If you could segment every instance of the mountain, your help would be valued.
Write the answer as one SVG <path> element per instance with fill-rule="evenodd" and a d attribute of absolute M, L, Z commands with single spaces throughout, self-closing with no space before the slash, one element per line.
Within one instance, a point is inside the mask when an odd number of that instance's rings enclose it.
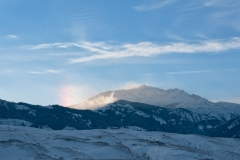
<path fill-rule="evenodd" d="M 205 102 L 206 100 L 198 96 L 194 95 L 190 95 L 187 93 L 181 90 L 177 89 L 173 89 L 165 90 L 154 87 L 147 86 L 145 85 L 141 85 L 141 86 L 130 89 L 125 90 L 125 89 L 104 92 L 92 97 L 85 101 L 81 103 L 71 106 L 69 107 L 73 108 L 90 109 L 95 109 L 101 107 L 118 100 L 124 100 L 143 103 L 158 106 L 164 106 L 172 104 L 174 104 L 174 105 L 170 107 L 177 107 L 179 108 L 183 106 L 188 107 L 198 107 L 196 106 L 192 106 L 191 103 L 198 103 Z"/>
<path fill-rule="evenodd" d="M 58 105 L 44 106 L 34 105 L 23 103 L 17 103 L 0 100 L 0 125 L 25 126 L 57 130 L 79 130 L 96 129 L 119 128 L 135 128 L 139 130 L 158 131 L 186 134 L 195 134 L 219 137 L 217 136 L 228 137 L 240 137 L 238 125 L 239 120 L 235 117 L 229 120 L 217 118 L 208 114 L 196 113 L 184 108 L 169 108 L 156 106 L 142 103 L 125 101 L 126 100 L 120 100 L 95 110 L 80 110 L 64 107 Z M 230 131 L 228 127 L 232 125 L 233 126 Z"/>
<path fill-rule="evenodd" d="M 92 97 L 87 100 L 75 105 L 70 106 L 70 108 L 83 109 L 96 109 L 117 101 L 120 100 L 124 100 L 133 102 L 137 102 L 157 106 L 168 108 L 184 108 L 196 113 L 207 114 L 215 117 L 219 119 L 224 119 L 229 120 L 240 115 L 240 104 L 225 103 L 227 102 L 215 103 L 211 102 L 197 95 L 193 94 L 189 94 L 182 90 L 176 89 L 171 89 L 165 90 L 154 87 L 143 85 L 130 89 L 125 90 L 125 89 L 104 92 Z"/>

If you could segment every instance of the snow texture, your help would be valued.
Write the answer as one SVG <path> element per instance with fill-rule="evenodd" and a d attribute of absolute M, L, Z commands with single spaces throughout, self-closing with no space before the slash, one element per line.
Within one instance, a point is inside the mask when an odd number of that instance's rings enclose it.
<path fill-rule="evenodd" d="M 69 160 L 76 159 L 103 159 L 107 160 L 122 159 L 133 159 L 144 160 L 148 159 L 157 160 L 174 160 L 179 159 L 183 160 L 202 159 L 234 160 L 240 160 L 240 140 L 232 138 L 218 138 L 194 135 L 186 135 L 156 132 L 137 131 L 131 128 L 98 130 L 84 130 L 80 131 L 76 130 L 68 130 L 54 131 L 25 127 L 17 127 L 2 125 L 0 125 L 0 151 L 1 159 L 22 159 L 26 160 L 31 159 L 65 159 Z"/>
<path fill-rule="evenodd" d="M 30 122 L 18 119 L 0 119 L 0 125 L 4 125 L 17 126 L 30 126 L 33 124 L 31 123 Z"/>
<path fill-rule="evenodd" d="M 29 114 L 33 116 L 36 116 L 36 111 L 30 108 L 23 105 L 15 105 L 15 109 L 19 110 L 28 111 L 28 115 Z"/>
<path fill-rule="evenodd" d="M 240 123 L 236 120 L 229 126 L 228 125 L 228 129 L 231 129 Z"/>

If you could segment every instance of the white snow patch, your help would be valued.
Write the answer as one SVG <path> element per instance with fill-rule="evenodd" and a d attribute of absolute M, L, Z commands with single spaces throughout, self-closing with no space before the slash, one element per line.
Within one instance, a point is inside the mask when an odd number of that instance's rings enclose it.
<path fill-rule="evenodd" d="M 82 118 L 82 115 L 80 114 L 78 114 L 67 111 L 68 114 L 71 114 L 73 119 L 78 118 Z"/>
<path fill-rule="evenodd" d="M 240 123 L 236 120 L 229 126 L 228 125 L 228 129 L 231 129 Z"/>
<path fill-rule="evenodd" d="M 30 122 L 18 119 L 0 119 L 0 125 L 4 125 L 17 126 L 28 126 L 28 127 L 32 125 L 32 123 Z"/>
<path fill-rule="evenodd" d="M 94 111 L 101 115 L 106 116 L 108 115 L 103 112 L 99 111 Z"/>
<path fill-rule="evenodd" d="M 78 130 L 76 128 L 68 126 L 66 126 L 66 127 L 61 130 Z"/>
<path fill-rule="evenodd" d="M 15 109 L 20 110 L 33 110 L 31 109 L 30 108 L 23 105 L 15 105 Z"/>
<path fill-rule="evenodd" d="M 51 128 L 47 125 L 43 125 L 41 129 L 50 130 L 54 130 Z"/>
<path fill-rule="evenodd" d="M 198 129 L 203 131 L 203 127 L 204 128 L 202 125 L 198 125 Z"/>
<path fill-rule="evenodd" d="M 81 118 L 83 116 L 80 114 L 73 113 L 71 114 L 75 117 Z"/>
<path fill-rule="evenodd" d="M 15 105 L 15 109 L 20 110 L 30 111 L 27 113 L 30 114 L 34 116 L 36 116 L 36 111 L 30 108 L 23 105 Z"/>
<path fill-rule="evenodd" d="M 157 121 L 159 121 L 161 125 L 163 124 L 167 124 L 166 121 L 165 121 L 162 119 L 156 116 L 153 116 L 153 118 Z"/>
<path fill-rule="evenodd" d="M 30 114 L 34 116 L 36 116 L 36 111 L 34 110 L 32 110 L 27 113 Z"/>
<path fill-rule="evenodd" d="M 151 116 L 150 115 L 141 111 L 136 111 L 135 114 L 136 114 L 143 117 L 147 118 Z"/>
<path fill-rule="evenodd" d="M 210 125 L 205 126 L 209 129 L 214 128 Z"/>
<path fill-rule="evenodd" d="M 123 114 L 119 112 L 120 111 L 115 111 L 115 114 L 119 115 Z"/>
<path fill-rule="evenodd" d="M 44 108 L 51 109 L 53 109 L 52 105 L 47 105 L 49 106 L 44 106 Z"/>
<path fill-rule="evenodd" d="M 87 125 L 90 129 L 91 127 L 92 122 L 88 119 L 82 119 L 81 121 L 86 124 L 86 127 Z"/>
<path fill-rule="evenodd" d="M 123 126 L 125 127 L 121 127 L 121 129 L 127 129 L 125 128 L 130 129 L 136 131 L 146 131 L 146 130 L 140 127 L 134 126 Z"/>
<path fill-rule="evenodd" d="M 88 119 L 88 120 L 86 124 L 88 127 L 91 127 L 92 122 Z"/>

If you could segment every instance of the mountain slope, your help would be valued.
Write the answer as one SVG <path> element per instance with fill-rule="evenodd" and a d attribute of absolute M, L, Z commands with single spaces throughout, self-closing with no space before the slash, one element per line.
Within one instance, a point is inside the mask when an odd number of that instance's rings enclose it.
<path fill-rule="evenodd" d="M 27 126 L 39 128 L 44 128 L 58 130 L 70 129 L 71 130 L 76 129 L 80 130 L 93 129 L 120 128 L 125 127 L 137 127 L 144 130 L 153 131 L 160 131 L 187 134 L 197 134 L 211 136 L 222 136 L 231 137 L 234 135 L 238 135 L 235 137 L 240 137 L 238 133 L 239 130 L 233 130 L 231 134 L 223 134 L 226 130 L 223 125 L 232 121 L 222 120 L 210 115 L 197 113 L 191 111 L 183 108 L 166 108 L 135 102 L 130 102 L 122 100 L 118 101 L 96 110 L 79 110 L 63 107 L 57 105 L 47 106 L 40 106 L 23 103 L 17 103 L 2 101 L 0 101 L 0 124 L 4 125 Z"/>
<path fill-rule="evenodd" d="M 217 128 L 216 132 L 221 133 L 220 137 L 221 136 L 226 137 L 240 137 L 240 116 L 235 118 L 234 118 L 222 125 Z"/>
<path fill-rule="evenodd" d="M 164 90 L 154 87 L 147 86 L 142 84 L 141 86 L 126 90 L 121 90 L 109 91 L 101 93 L 81 103 L 69 107 L 72 108 L 83 109 L 96 109 L 119 100 L 123 100 L 148 104 L 168 108 L 184 108 L 192 111 L 196 113 L 207 114 L 215 117 L 219 119 L 224 119 L 229 120 L 240 115 L 240 105 L 236 104 L 224 103 L 225 102 L 219 103 L 214 103 L 207 100 L 199 96 L 193 94 L 191 95 L 182 90 L 176 89 L 172 89 Z"/>

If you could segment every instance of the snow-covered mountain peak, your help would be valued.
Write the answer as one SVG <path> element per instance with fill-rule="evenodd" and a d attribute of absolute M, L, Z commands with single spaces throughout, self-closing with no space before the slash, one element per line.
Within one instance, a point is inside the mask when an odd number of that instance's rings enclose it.
<path fill-rule="evenodd" d="M 166 91 L 173 92 L 175 92 L 184 91 L 177 88 L 173 88 L 172 90 L 171 88 Z"/>
<path fill-rule="evenodd" d="M 115 102 L 119 100 L 124 100 L 132 102 L 136 102 L 148 104 L 161 107 L 170 108 L 184 108 L 192 111 L 198 113 L 207 114 L 210 116 L 227 119 L 231 119 L 235 114 L 240 115 L 240 105 L 231 105 L 227 103 L 215 103 L 211 102 L 206 99 L 194 94 L 189 94 L 186 92 L 177 88 L 164 90 L 158 88 L 145 85 L 141 85 L 130 89 L 124 89 L 104 92 L 92 97 L 87 100 L 75 105 L 71 106 L 71 108 L 82 109 L 97 109 L 106 106 L 111 103 Z"/>
<path fill-rule="evenodd" d="M 142 84 L 142 85 L 135 87 L 138 88 L 143 88 L 150 87 L 145 84 Z"/>
<path fill-rule="evenodd" d="M 112 91 L 103 92 L 81 103 L 71 106 L 70 105 L 71 108 L 86 109 L 94 109 L 105 106 L 106 105 L 110 103 L 112 103 L 118 100 L 125 100 L 133 102 L 137 102 L 149 104 L 157 106 L 164 106 L 173 104 L 177 104 L 179 105 L 173 107 L 181 107 L 184 105 L 195 107 L 192 103 L 199 103 L 203 101 L 207 101 L 206 103 L 208 102 L 207 100 L 195 95 L 191 95 L 184 91 L 176 88 L 172 89 L 163 90 L 156 87 L 154 87 L 148 86 L 144 84 L 130 89 L 123 89 Z"/>
<path fill-rule="evenodd" d="M 156 87 L 149 86 L 145 84 L 143 84 L 129 89 L 119 89 L 122 90 L 136 90 L 140 91 L 151 90 L 158 89 L 159 90 L 163 90 Z"/>

